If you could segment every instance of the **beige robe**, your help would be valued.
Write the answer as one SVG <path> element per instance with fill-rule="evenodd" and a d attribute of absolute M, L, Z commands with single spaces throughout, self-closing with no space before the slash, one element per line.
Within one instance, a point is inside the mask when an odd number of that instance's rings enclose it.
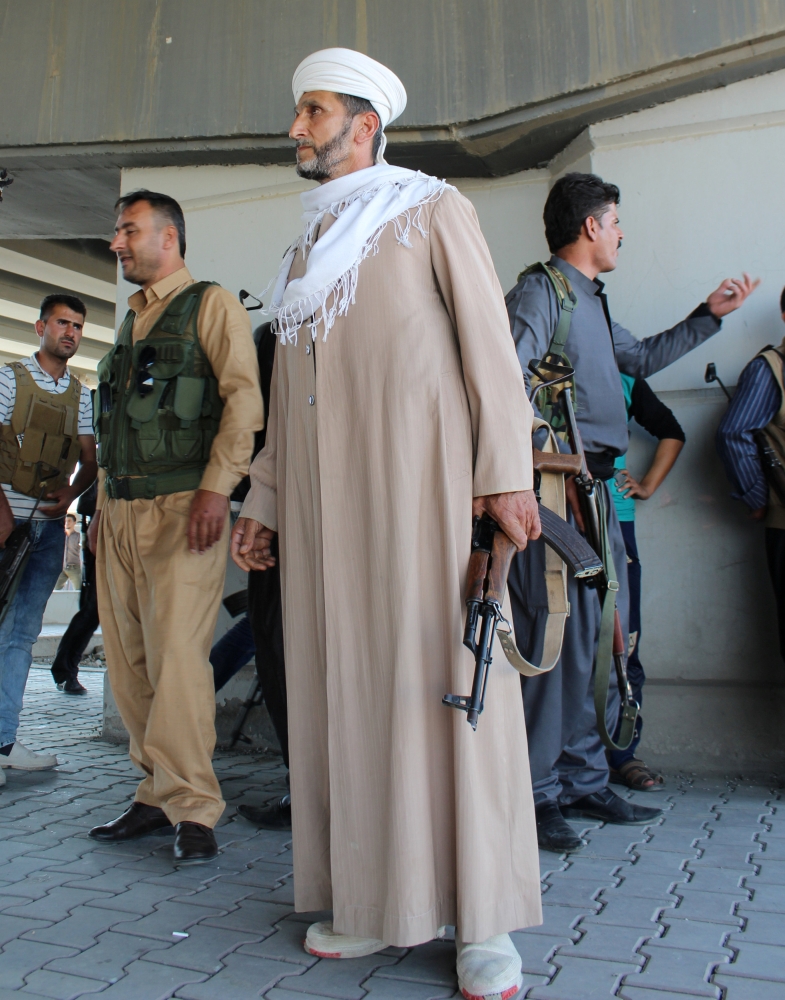
<path fill-rule="evenodd" d="M 532 489 L 531 415 L 499 284 L 473 208 L 459 193 L 449 190 L 421 211 L 427 238 L 412 229 L 410 249 L 397 243 L 393 225 L 386 226 L 377 253 L 361 263 L 355 303 L 323 340 L 301 327 L 296 344 L 277 345 L 266 447 L 251 466 L 252 488 L 242 513 L 280 532 L 290 743 L 296 910 L 333 909 L 335 930 L 407 947 L 432 939 L 441 925 L 456 924 L 467 942 L 541 922 L 538 855 L 519 677 L 496 646 L 484 713 L 473 733 L 464 714 L 441 704 L 444 693 L 470 693 L 474 659 L 462 645 L 464 584 L 470 548 L 472 496 Z M 298 253 L 289 278 L 303 274 L 305 264 Z"/>

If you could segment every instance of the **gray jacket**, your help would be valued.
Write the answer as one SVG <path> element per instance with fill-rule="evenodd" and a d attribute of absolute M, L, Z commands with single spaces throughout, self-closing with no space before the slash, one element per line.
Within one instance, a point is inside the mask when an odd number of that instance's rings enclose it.
<path fill-rule="evenodd" d="M 564 351 L 576 373 L 576 417 L 586 451 L 594 453 L 609 451 L 616 455 L 624 454 L 628 447 L 627 415 L 619 372 L 638 378 L 645 378 L 668 366 L 715 334 L 721 325 L 704 303 L 671 329 L 642 340 L 636 339 L 628 330 L 611 320 L 601 281 L 590 279 L 556 255 L 548 261 L 567 277 L 578 299 L 578 305 L 573 314 L 569 336 Z M 551 282 L 544 273 L 534 273 L 521 280 L 505 297 L 517 353 L 528 385 L 528 363 L 545 355 L 559 319 L 559 304 Z"/>

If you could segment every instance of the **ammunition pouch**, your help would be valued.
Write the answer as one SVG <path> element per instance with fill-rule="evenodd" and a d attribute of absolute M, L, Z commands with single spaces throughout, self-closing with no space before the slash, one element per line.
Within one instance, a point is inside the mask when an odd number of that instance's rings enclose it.
<path fill-rule="evenodd" d="M 101 361 L 98 369 L 99 387 L 94 400 L 96 435 L 99 446 L 99 463 L 107 472 L 107 495 L 120 499 L 150 498 L 164 494 L 198 488 L 220 423 L 223 406 L 218 390 L 218 382 L 198 339 L 197 322 L 203 294 L 213 283 L 203 282 L 189 286 L 171 301 L 146 337 L 134 344 L 132 340 L 134 312 L 127 315 L 112 351 Z"/>
<path fill-rule="evenodd" d="M 9 425 L 0 425 L 0 482 L 10 485 L 15 491 L 38 500 L 43 491 L 48 493 L 67 485 L 79 459 L 81 448 L 78 439 L 78 425 L 81 385 L 72 373 L 69 385 L 62 394 L 51 393 L 37 386 L 31 374 L 22 362 L 12 362 L 10 366 L 14 372 L 16 383 L 16 393 L 14 407 Z"/>

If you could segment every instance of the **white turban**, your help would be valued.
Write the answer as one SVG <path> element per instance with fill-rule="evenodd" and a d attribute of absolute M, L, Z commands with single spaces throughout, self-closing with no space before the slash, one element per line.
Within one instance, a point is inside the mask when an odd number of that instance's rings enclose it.
<path fill-rule="evenodd" d="M 365 54 L 350 49 L 337 47 L 317 51 L 304 59 L 295 70 L 292 86 L 295 103 L 298 103 L 304 93 L 314 91 L 327 91 L 363 98 L 369 101 L 379 116 L 382 129 L 401 115 L 406 106 L 407 100 L 406 91 L 401 81 L 391 70 Z M 383 162 L 383 152 L 387 140 L 383 137 L 381 147 L 377 156 L 377 162 Z"/>

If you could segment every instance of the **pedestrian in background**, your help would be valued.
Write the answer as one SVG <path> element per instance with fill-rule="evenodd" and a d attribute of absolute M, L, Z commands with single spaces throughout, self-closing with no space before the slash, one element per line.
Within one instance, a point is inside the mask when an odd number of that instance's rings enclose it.
<path fill-rule="evenodd" d="M 65 518 L 65 540 L 63 568 L 55 586 L 55 590 L 67 589 L 70 582 L 70 589 L 78 592 L 81 588 L 82 576 L 81 553 L 80 534 L 77 528 L 77 516 L 69 512 Z"/>

